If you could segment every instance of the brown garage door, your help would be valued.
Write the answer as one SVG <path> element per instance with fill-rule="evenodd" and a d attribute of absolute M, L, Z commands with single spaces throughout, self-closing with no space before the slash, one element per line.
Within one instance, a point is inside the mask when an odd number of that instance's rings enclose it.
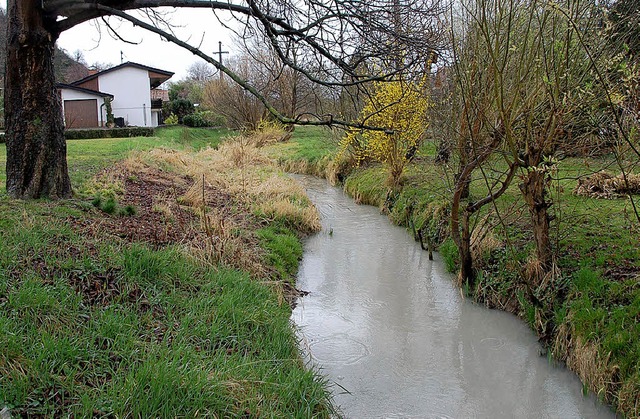
<path fill-rule="evenodd" d="M 67 128 L 91 128 L 98 127 L 97 99 L 88 99 L 86 100 L 67 100 L 64 102 L 65 124 Z"/>

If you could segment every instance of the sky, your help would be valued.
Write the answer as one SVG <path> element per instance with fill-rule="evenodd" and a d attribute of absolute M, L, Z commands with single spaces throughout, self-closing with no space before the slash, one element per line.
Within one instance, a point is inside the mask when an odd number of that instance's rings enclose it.
<path fill-rule="evenodd" d="M 136 43 L 135 46 L 110 37 L 102 23 L 98 24 L 98 20 L 86 22 L 62 33 L 58 41 L 58 46 L 72 55 L 75 51 L 80 50 L 88 64 L 99 63 L 114 65 L 120 64 L 122 51 L 122 62 L 130 61 L 176 73 L 170 81 L 177 81 L 187 76 L 187 70 L 194 62 L 203 60 L 178 46 L 162 40 L 159 36 L 137 27 L 128 22 L 122 22 L 110 17 L 110 23 L 124 39 Z M 222 42 L 222 50 L 233 52 L 232 33 L 221 26 L 211 11 L 204 9 L 191 10 L 190 9 L 164 9 L 169 12 L 168 19 L 174 27 L 174 31 L 179 38 L 195 46 L 200 45 L 204 53 L 218 52 L 218 41 Z M 6 0 L 0 0 L 0 5 L 6 10 Z M 224 54 L 222 59 L 228 58 L 230 54 Z"/>

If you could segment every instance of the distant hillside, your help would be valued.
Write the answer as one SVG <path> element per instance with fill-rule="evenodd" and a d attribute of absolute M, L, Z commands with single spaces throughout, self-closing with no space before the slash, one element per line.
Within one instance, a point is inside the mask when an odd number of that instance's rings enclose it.
<path fill-rule="evenodd" d="M 62 49 L 56 48 L 54 64 L 56 79 L 59 82 L 69 82 L 77 80 L 88 75 L 88 68 L 81 62 L 79 62 Z M 5 45 L 6 43 L 6 32 L 7 18 L 6 11 L 0 8 L 0 80 L 4 82 L 4 77 L 6 57 Z"/>

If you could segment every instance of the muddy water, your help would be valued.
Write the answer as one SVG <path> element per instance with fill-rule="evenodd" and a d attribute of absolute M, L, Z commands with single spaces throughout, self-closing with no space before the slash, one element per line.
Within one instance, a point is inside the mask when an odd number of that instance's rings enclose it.
<path fill-rule="evenodd" d="M 297 286 L 309 292 L 294 310 L 293 319 L 300 329 L 303 350 L 333 385 L 334 399 L 346 418 L 398 418 L 613 418 L 614 414 L 591 396 L 583 396 L 581 383 L 572 373 L 562 367 L 554 366 L 540 352 L 541 347 L 528 327 L 515 317 L 499 311 L 485 309 L 462 298 L 440 260 L 429 261 L 427 253 L 414 243 L 403 229 L 392 226 L 375 208 L 356 205 L 338 189 L 314 178 L 299 177 L 322 215 L 323 231 L 307 240 Z"/>

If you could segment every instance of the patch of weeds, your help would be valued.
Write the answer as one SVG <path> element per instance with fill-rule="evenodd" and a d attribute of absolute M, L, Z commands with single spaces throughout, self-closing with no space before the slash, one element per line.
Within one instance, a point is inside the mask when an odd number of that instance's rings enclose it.
<path fill-rule="evenodd" d="M 120 207 L 119 213 L 120 215 L 127 216 L 132 216 L 136 214 L 136 210 L 134 206 L 130 204 L 121 209 Z"/>
<path fill-rule="evenodd" d="M 117 208 L 117 204 L 115 200 L 112 198 L 108 198 L 102 205 L 101 207 L 100 207 L 102 211 L 110 215 L 115 213 Z"/>
<path fill-rule="evenodd" d="M 458 266 L 459 261 L 458 255 L 458 251 L 457 247 L 451 238 L 447 238 L 442 244 L 439 248 L 440 254 L 441 254 L 446 267 L 448 272 L 455 272 Z"/>
<path fill-rule="evenodd" d="M 127 216 L 134 216 L 137 212 L 134 206 L 130 204 L 123 207 L 119 206 L 118 202 L 112 197 L 108 197 L 105 201 L 101 195 L 96 195 L 91 202 L 91 203 L 95 208 L 99 209 L 105 213 L 110 215 Z"/>
<path fill-rule="evenodd" d="M 517 294 L 517 298 L 519 303 L 520 304 L 524 319 L 528 324 L 531 328 L 535 328 L 535 316 L 536 318 L 535 308 L 531 302 L 525 297 L 523 292 L 519 291 Z"/>

